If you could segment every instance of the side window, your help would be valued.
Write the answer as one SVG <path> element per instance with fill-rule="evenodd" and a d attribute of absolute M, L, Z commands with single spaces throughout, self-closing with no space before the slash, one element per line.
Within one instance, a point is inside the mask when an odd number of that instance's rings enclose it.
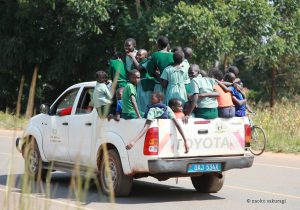
<path fill-rule="evenodd" d="M 50 112 L 50 113 L 55 115 L 62 116 L 70 115 L 72 111 L 72 108 L 78 92 L 79 88 L 77 88 L 69 91 L 62 96 L 52 108 Z"/>
<path fill-rule="evenodd" d="M 76 114 L 84 114 L 92 112 L 93 108 L 93 102 L 92 98 L 94 89 L 93 87 L 85 87 L 82 92 L 79 100 L 78 105 L 76 109 Z"/>

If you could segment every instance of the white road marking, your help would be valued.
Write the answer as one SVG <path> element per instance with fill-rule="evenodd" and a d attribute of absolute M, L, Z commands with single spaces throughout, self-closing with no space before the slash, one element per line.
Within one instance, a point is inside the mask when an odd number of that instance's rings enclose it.
<path fill-rule="evenodd" d="M 274 167 L 282 168 L 293 169 L 300 170 L 300 168 L 298 167 L 283 166 L 281 165 L 268 164 L 262 163 L 254 163 L 253 165 L 263 166 Z"/>
<path fill-rule="evenodd" d="M 48 198 L 44 198 L 39 196 L 36 196 L 31 194 L 27 194 L 16 192 L 10 191 L 10 193 L 19 194 L 17 195 L 29 197 L 34 199 L 38 199 L 41 200 L 55 203 L 67 206 L 68 207 L 73 207 L 77 209 L 84 210 L 92 210 L 92 209 L 84 207 L 80 206 L 82 205 L 77 205 L 73 204 L 68 201 L 69 202 L 60 201 Z M 0 191 L 7 193 L 9 191 L 6 189 L 0 188 Z"/>
<path fill-rule="evenodd" d="M 287 194 L 280 193 L 267 191 L 255 189 L 238 186 L 226 185 L 224 185 L 224 187 L 228 187 L 229 188 L 241 190 L 255 192 L 261 193 L 274 195 L 279 196 L 291 198 L 296 199 L 300 199 L 300 196 L 298 196 Z M 190 179 L 185 178 L 181 178 L 185 181 L 187 181 L 191 182 Z"/>
<path fill-rule="evenodd" d="M 300 199 L 300 196 L 298 196 L 287 194 L 273 192 L 261 190 L 254 189 L 248 188 L 243 187 L 239 186 L 224 185 L 224 186 L 229 188 L 242 190 L 247 191 L 256 192 L 261 193 L 274 195 L 279 196 L 291 198 L 296 199 Z"/>

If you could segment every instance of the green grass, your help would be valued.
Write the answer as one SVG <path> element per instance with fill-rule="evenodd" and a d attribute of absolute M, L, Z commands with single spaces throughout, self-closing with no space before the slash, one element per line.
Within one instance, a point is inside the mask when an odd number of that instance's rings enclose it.
<path fill-rule="evenodd" d="M 262 105 L 256 106 L 256 115 L 254 118 L 255 124 L 263 127 L 266 132 L 267 138 L 267 146 L 266 150 L 275 152 L 294 153 L 300 153 L 300 100 L 295 102 L 285 102 L 277 103 L 273 109 L 267 108 Z M 0 113 L 0 129 L 13 129 L 22 130 L 25 126 L 28 121 L 24 118 L 17 118 L 13 115 L 1 112 Z"/>
<path fill-rule="evenodd" d="M 25 128 L 27 121 L 24 117 L 18 118 L 14 115 L 8 114 L 9 113 L 0 112 L 0 128 L 3 129 L 7 129 L 12 130 L 16 129 L 17 130 L 21 130 Z"/>
<path fill-rule="evenodd" d="M 266 133 L 267 137 L 267 146 L 266 150 L 274 152 L 295 153 L 300 153 L 300 102 L 282 102 L 275 105 L 274 109 L 266 108 L 258 108 L 256 111 L 257 114 L 254 118 L 256 125 L 263 127 Z"/>

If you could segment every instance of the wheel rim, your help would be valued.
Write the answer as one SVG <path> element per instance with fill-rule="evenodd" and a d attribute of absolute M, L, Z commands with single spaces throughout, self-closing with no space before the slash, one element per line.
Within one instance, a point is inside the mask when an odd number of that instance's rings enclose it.
<path fill-rule="evenodd" d="M 110 178 L 108 174 L 110 171 L 111 180 L 113 185 L 113 189 L 115 189 L 117 182 L 118 177 L 117 174 L 117 167 L 114 161 L 110 158 L 109 159 L 109 163 L 108 161 L 109 167 L 109 172 L 107 173 L 105 169 L 105 164 L 103 164 L 103 168 L 104 167 L 102 171 L 103 175 L 102 173 L 104 180 L 102 181 L 104 181 L 103 185 L 106 191 L 109 192 L 109 186 Z"/>
<path fill-rule="evenodd" d="M 37 151 L 33 150 L 32 149 L 29 153 L 28 160 L 29 160 L 28 167 L 29 171 L 31 174 L 35 174 L 37 170 L 38 166 L 38 160 L 39 162 Z"/>

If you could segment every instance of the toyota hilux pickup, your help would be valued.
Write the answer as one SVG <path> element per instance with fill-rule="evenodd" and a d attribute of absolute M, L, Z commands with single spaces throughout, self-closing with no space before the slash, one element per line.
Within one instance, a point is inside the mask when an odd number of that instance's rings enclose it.
<path fill-rule="evenodd" d="M 229 119 L 218 118 L 213 120 L 209 120 L 191 117 L 186 125 L 179 120 L 185 134 L 190 152 L 185 153 L 184 142 L 176 128 L 173 121 L 168 119 L 156 119 L 151 124 L 145 135 L 135 145 L 131 150 L 126 150 L 126 146 L 144 126 L 146 119 L 137 119 L 116 121 L 99 118 L 96 109 L 91 106 L 92 95 L 96 82 L 85 82 L 68 87 L 54 102 L 51 106 L 43 104 L 41 108 L 41 113 L 30 119 L 22 137 L 17 138 L 16 143 L 17 148 L 22 154 L 25 160 L 25 172 L 35 178 L 42 176 L 55 170 L 69 172 L 77 168 L 83 176 L 86 171 L 91 169 L 96 176 L 104 193 L 109 194 L 111 188 L 116 196 L 128 196 L 131 190 L 133 179 L 150 176 L 162 181 L 175 177 L 190 177 L 192 184 L 198 192 L 210 193 L 219 191 L 223 187 L 225 170 L 247 168 L 252 166 L 254 158 L 248 149 L 251 133 L 248 117 L 236 117 Z M 111 173 L 106 173 L 107 169 Z"/>

